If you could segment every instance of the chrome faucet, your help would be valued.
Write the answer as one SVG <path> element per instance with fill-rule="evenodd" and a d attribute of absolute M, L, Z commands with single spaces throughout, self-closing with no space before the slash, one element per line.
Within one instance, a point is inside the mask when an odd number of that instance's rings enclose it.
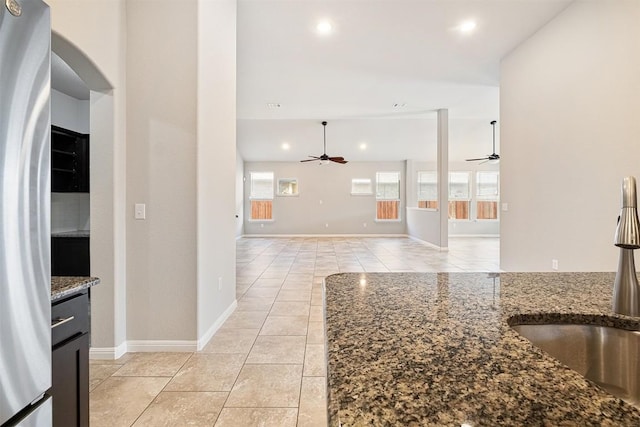
<path fill-rule="evenodd" d="M 633 316 L 640 316 L 640 287 L 636 273 L 633 249 L 640 249 L 640 225 L 637 212 L 636 181 L 633 175 L 623 178 L 622 187 L 622 205 L 614 240 L 614 245 L 620 247 L 619 265 L 614 284 L 613 299 L 613 311 L 618 314 Z"/>

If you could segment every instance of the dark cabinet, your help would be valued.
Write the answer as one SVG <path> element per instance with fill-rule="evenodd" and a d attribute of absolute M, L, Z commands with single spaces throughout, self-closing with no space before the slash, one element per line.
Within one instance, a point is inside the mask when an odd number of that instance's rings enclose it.
<path fill-rule="evenodd" d="M 89 427 L 89 327 L 89 300 L 87 290 L 52 303 L 52 386 L 50 393 L 53 399 L 53 427 Z"/>
<path fill-rule="evenodd" d="M 90 246 L 89 237 L 52 237 L 51 251 L 52 261 L 52 276 L 90 276 Z"/>
<path fill-rule="evenodd" d="M 75 132 L 55 126 L 51 126 L 51 192 L 89 192 L 89 135 Z"/>

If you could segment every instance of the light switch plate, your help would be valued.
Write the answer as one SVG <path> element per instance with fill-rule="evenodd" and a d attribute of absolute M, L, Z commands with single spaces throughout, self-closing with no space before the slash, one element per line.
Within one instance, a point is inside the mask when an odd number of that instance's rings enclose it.
<path fill-rule="evenodd" d="M 135 204 L 135 219 L 142 220 L 146 219 L 146 205 L 144 204 Z"/>

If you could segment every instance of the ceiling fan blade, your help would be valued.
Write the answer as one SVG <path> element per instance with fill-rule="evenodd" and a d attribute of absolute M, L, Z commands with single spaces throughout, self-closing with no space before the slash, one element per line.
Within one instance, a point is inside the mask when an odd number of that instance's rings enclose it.
<path fill-rule="evenodd" d="M 489 157 L 485 157 L 483 158 L 478 158 L 470 159 L 466 159 L 466 161 L 475 161 L 488 160 L 491 158 Z"/>
<path fill-rule="evenodd" d="M 329 160 L 337 163 L 344 164 L 348 163 L 349 162 L 345 160 L 341 157 L 330 157 Z"/>
<path fill-rule="evenodd" d="M 320 160 L 320 158 L 318 157 L 309 156 L 309 157 L 313 157 L 313 158 L 305 160 L 301 160 L 300 162 L 308 162 Z"/>

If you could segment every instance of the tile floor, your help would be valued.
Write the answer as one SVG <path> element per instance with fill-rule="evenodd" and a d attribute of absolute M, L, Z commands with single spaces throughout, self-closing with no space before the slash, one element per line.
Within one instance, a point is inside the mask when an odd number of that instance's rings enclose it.
<path fill-rule="evenodd" d="M 326 376 L 323 315 L 322 310 L 322 281 L 325 276 L 338 272 L 441 271 L 499 271 L 499 240 L 495 238 L 450 238 L 449 252 L 441 252 L 407 238 L 328 238 L 244 238 L 237 241 L 237 287 L 238 307 L 203 350 L 195 353 L 130 353 L 115 361 L 92 360 L 90 366 L 90 422 L 92 427 L 145 426 L 276 426 L 326 426 Z"/>

